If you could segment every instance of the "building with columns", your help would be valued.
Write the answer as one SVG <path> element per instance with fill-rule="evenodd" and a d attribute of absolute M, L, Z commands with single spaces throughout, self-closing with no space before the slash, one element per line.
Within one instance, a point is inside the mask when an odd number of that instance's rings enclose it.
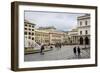
<path fill-rule="evenodd" d="M 68 45 L 74 45 L 78 44 L 78 29 L 76 28 L 74 29 L 70 30 L 72 31 L 67 31 L 65 37 L 65 43 Z"/>
<path fill-rule="evenodd" d="M 85 45 L 83 44 L 88 45 L 90 44 L 90 14 L 86 14 L 86 15 L 78 17 L 77 19 L 78 25 L 78 34 L 79 38 L 78 36 L 79 41 L 78 39 L 80 45 Z"/>
<path fill-rule="evenodd" d="M 69 40 L 70 38 L 70 43 L 73 45 L 77 45 L 78 43 L 78 29 L 76 28 L 74 29 L 73 29 L 70 31 L 69 31 L 68 35 L 70 35 Z"/>
<path fill-rule="evenodd" d="M 70 31 L 65 32 L 65 43 L 69 45 L 89 45 L 90 43 L 90 15 L 89 14 L 85 14 L 85 15 L 77 17 L 77 27 L 73 29 Z"/>

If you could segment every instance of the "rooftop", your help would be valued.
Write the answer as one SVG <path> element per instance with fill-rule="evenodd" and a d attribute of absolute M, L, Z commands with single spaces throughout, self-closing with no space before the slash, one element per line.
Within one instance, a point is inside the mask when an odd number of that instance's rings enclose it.
<path fill-rule="evenodd" d="M 50 29 L 57 29 L 55 27 L 51 26 L 47 27 L 40 27 L 37 29 L 41 30 Z"/>
<path fill-rule="evenodd" d="M 90 14 L 85 14 L 85 15 L 77 17 L 78 20 L 90 18 Z"/>
<path fill-rule="evenodd" d="M 32 24 L 33 25 L 37 25 L 33 23 L 32 23 L 29 21 L 25 19 L 24 22 L 25 23 Z"/>

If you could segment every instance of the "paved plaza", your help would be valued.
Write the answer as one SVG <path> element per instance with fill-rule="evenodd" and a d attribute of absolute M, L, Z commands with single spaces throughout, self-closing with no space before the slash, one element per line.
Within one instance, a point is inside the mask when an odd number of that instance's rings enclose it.
<path fill-rule="evenodd" d="M 80 46 L 81 51 L 80 56 L 74 54 L 73 52 L 73 48 L 76 46 L 77 48 L 77 45 L 71 45 L 69 46 L 62 46 L 62 48 L 55 48 L 54 46 L 53 50 L 45 52 L 44 51 L 44 55 L 42 55 L 39 53 L 32 54 L 28 54 L 24 56 L 24 61 L 42 61 L 55 60 L 64 60 L 77 59 L 86 59 L 90 58 L 90 49 L 89 48 L 87 49 L 83 49 L 81 48 L 85 46 Z"/>

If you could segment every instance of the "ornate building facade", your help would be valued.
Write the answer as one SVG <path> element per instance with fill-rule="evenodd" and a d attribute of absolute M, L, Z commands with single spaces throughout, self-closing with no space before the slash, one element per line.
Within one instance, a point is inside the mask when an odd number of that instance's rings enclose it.
<path fill-rule="evenodd" d="M 86 15 L 78 17 L 77 19 L 78 25 L 78 33 L 79 37 L 78 38 L 80 39 L 78 40 L 80 45 L 85 45 L 83 44 L 88 45 L 90 44 L 90 16 L 91 15 L 87 14 Z"/>

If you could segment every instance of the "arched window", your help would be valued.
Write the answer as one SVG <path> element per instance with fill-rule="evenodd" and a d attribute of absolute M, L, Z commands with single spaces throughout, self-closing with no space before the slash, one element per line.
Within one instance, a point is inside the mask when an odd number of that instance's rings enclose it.
<path fill-rule="evenodd" d="M 85 44 L 88 45 L 89 44 L 89 40 L 88 37 L 85 37 Z"/>
<path fill-rule="evenodd" d="M 83 39 L 84 38 L 80 37 L 80 45 L 84 44 L 83 43 Z"/>

